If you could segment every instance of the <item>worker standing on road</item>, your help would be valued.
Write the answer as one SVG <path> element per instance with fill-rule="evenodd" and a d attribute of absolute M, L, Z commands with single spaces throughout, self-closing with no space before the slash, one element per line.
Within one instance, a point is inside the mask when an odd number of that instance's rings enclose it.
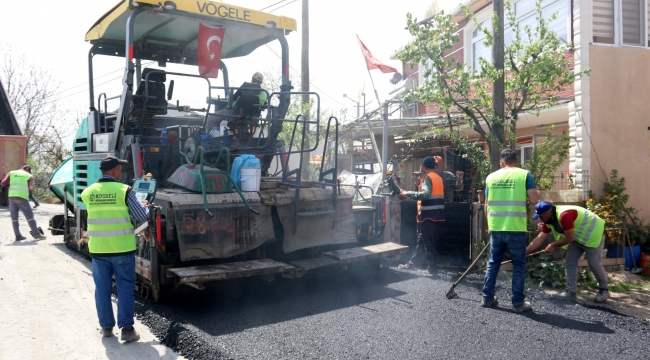
<path fill-rule="evenodd" d="M 494 288 L 501 263 L 506 249 L 510 252 L 513 266 L 512 285 L 512 304 L 515 312 L 524 312 L 532 309 L 529 303 L 524 301 L 525 297 L 524 293 L 527 235 L 527 215 L 526 202 L 527 196 L 531 203 L 537 204 L 540 198 L 532 175 L 526 170 L 518 168 L 516 152 L 510 149 L 504 149 L 500 155 L 500 163 L 501 169 L 487 176 L 485 193 L 487 199 L 486 210 L 490 235 L 490 257 L 484 281 L 482 307 L 495 307 L 498 303 Z"/>
<path fill-rule="evenodd" d="M 442 178 L 435 172 L 436 162 L 432 156 L 428 156 L 423 159 L 421 170 L 424 175 L 421 179 L 418 187 L 418 191 L 411 191 L 401 190 L 399 197 L 402 199 L 410 198 L 418 201 L 417 206 L 418 213 L 417 217 L 418 227 L 418 238 L 415 250 L 410 260 L 404 265 L 399 266 L 403 268 L 408 268 L 415 265 L 413 262 L 423 249 L 427 252 L 428 268 L 428 272 L 431 273 L 435 272 L 437 265 L 437 259 L 434 240 L 436 235 L 436 223 L 445 221 L 444 212 L 444 188 Z"/>
<path fill-rule="evenodd" d="M 146 200 L 141 204 L 136 198 L 130 187 L 118 181 L 122 174 L 122 165 L 128 162 L 109 155 L 101 161 L 100 166 L 103 176 L 95 183 L 82 192 L 81 197 L 87 208 L 88 220 L 89 251 L 92 256 L 92 269 L 95 286 L 95 300 L 102 336 L 112 337 L 115 323 L 111 300 L 112 280 L 114 275 L 118 297 L 118 327 L 122 329 L 120 339 L 127 342 L 136 341 L 141 337 L 134 328 L 134 291 L 136 275 L 135 270 L 135 261 L 136 241 L 131 217 L 140 222 L 147 221 L 149 212 L 145 206 Z"/>
<path fill-rule="evenodd" d="M 557 206 L 541 200 L 535 207 L 536 212 L 532 219 L 542 219 L 541 231 L 526 249 L 527 254 L 533 252 L 542 245 L 549 234 L 553 233 L 556 240 L 545 248 L 546 252 L 551 253 L 561 247 L 567 249 L 565 260 L 566 282 L 566 292 L 558 296 L 562 299 L 574 302 L 576 301 L 578 262 L 584 252 L 589 266 L 597 279 L 599 291 L 594 300 L 597 303 L 604 303 L 609 296 L 607 276 L 602 264 L 602 255 L 604 243 L 603 237 L 605 225 L 605 221 L 589 210 L 576 206 Z"/>
<path fill-rule="evenodd" d="M 39 230 L 29 203 L 29 194 L 34 185 L 33 177 L 31 174 L 31 167 L 28 165 L 23 165 L 21 169 L 12 171 L 7 174 L 0 184 L 3 187 L 9 186 L 9 193 L 8 191 L 10 212 L 16 242 L 27 239 L 20 233 L 19 224 L 19 212 L 23 213 L 30 227 L 32 236 L 37 240 L 42 240 L 47 238 Z"/>
<path fill-rule="evenodd" d="M 463 189 L 464 185 L 464 171 L 456 171 L 455 174 L 449 171 L 444 171 L 444 159 L 440 156 L 433 156 L 436 163 L 436 167 L 434 171 L 443 179 L 443 183 L 445 195 L 445 202 L 453 202 L 453 197 L 454 191 L 459 191 Z M 414 178 L 418 181 L 420 181 L 422 177 L 422 172 L 420 171 L 413 172 Z"/>

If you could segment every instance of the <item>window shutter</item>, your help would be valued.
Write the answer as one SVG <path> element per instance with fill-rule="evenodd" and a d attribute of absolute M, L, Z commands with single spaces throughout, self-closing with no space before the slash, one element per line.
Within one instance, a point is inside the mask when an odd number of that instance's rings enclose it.
<path fill-rule="evenodd" d="M 640 0 L 622 0 L 621 3 L 622 7 L 623 41 L 624 44 L 635 45 L 642 45 L 642 29 L 641 22 L 642 6 Z"/>
<path fill-rule="evenodd" d="M 611 38 L 613 41 L 614 35 L 614 0 L 593 0 L 593 36 L 598 37 Z"/>

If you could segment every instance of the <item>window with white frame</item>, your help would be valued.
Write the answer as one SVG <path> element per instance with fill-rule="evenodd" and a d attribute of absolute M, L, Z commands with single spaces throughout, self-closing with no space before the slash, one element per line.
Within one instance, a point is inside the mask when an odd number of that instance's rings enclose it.
<path fill-rule="evenodd" d="M 526 162 L 532 158 L 533 151 L 533 147 L 532 144 L 530 145 L 525 145 L 517 146 L 515 150 L 517 154 L 517 159 L 520 166 L 525 164 Z"/>
<path fill-rule="evenodd" d="M 542 14 L 545 19 L 549 19 L 553 14 L 557 14 L 555 19 L 548 24 L 550 30 L 555 32 L 562 41 L 568 42 L 569 0 L 546 0 L 542 2 Z M 537 22 L 536 0 L 521 0 L 513 4 L 512 10 L 514 11 L 517 27 L 523 40 L 527 40 L 527 34 L 523 31 L 526 25 L 530 26 L 532 32 L 534 33 Z M 471 46 L 471 64 L 473 69 L 478 69 L 480 65 L 479 58 L 483 58 L 490 61 L 492 52 L 491 47 L 486 47 L 483 43 L 485 39 L 485 34 L 476 27 L 472 33 Z M 505 46 L 507 46 L 512 42 L 513 36 L 513 30 L 505 20 L 504 38 Z M 481 26 L 491 31 L 491 17 L 481 22 Z"/>
<path fill-rule="evenodd" d="M 593 0 L 592 9 L 593 37 L 593 41 L 597 43 L 601 43 L 638 46 L 650 46 L 650 41 L 647 40 L 649 23 L 647 18 L 650 13 L 648 3 L 644 0 Z"/>

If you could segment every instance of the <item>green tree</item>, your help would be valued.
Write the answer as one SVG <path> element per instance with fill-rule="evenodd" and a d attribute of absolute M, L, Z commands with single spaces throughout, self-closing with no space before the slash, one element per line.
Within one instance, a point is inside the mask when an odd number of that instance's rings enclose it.
<path fill-rule="evenodd" d="M 506 4 L 507 22 L 513 31 L 513 40 L 505 49 L 505 119 L 495 118 L 492 108 L 491 84 L 501 75 L 490 62 L 483 58 L 479 59 L 480 66 L 475 69 L 453 56 L 448 56 L 459 41 L 458 24 L 451 22 L 451 15 L 441 12 L 434 16 L 430 23 L 418 23 L 408 13 L 407 26 L 414 40 L 398 53 L 398 57 L 412 66 L 416 64 L 428 64 L 423 73 L 426 81 L 410 94 L 407 100 L 416 100 L 422 103 L 436 103 L 446 115 L 450 126 L 455 120 L 455 114 L 460 114 L 470 128 L 488 141 L 490 170 L 495 172 L 499 167 L 499 153 L 504 147 L 515 147 L 514 134 L 521 113 L 533 113 L 537 115 L 543 110 L 556 105 L 558 98 L 557 93 L 573 83 L 576 77 L 587 75 L 588 71 L 574 73 L 571 59 L 568 55 L 572 45 L 563 43 L 547 25 L 556 18 L 556 13 L 546 20 L 542 14 L 541 0 L 537 1 L 536 23 L 534 27 L 527 25 L 522 28 L 518 27 L 510 4 Z M 478 30 L 485 34 L 484 46 L 491 47 L 493 39 L 491 29 L 479 24 L 466 6 L 463 11 L 477 24 Z M 492 27 L 497 27 L 497 17 L 492 16 Z"/>
<path fill-rule="evenodd" d="M 570 144 L 569 136 L 565 134 L 557 136 L 553 134 L 553 129 L 548 129 L 542 141 L 534 149 L 530 159 L 525 164 L 521 164 L 523 168 L 527 169 L 533 177 L 539 190 L 548 190 L 553 188 L 557 169 L 568 159 Z"/>
<path fill-rule="evenodd" d="M 333 110 L 324 108 L 320 108 L 320 113 L 313 96 L 309 103 L 303 103 L 301 95 L 292 95 L 289 107 L 285 116 L 282 132 L 278 135 L 278 139 L 284 142 L 287 148 L 291 145 L 292 135 L 294 136 L 293 141 L 294 150 L 310 149 L 315 147 L 318 138 L 320 153 L 315 155 L 322 156 L 322 148 L 328 120 L 332 116 L 336 116 Z M 280 91 L 280 87 L 281 81 L 277 75 L 279 71 L 265 71 L 264 76 L 265 80 L 263 86 L 271 93 Z M 305 134 L 305 140 L 303 141 L 302 130 L 303 132 L 303 123 L 299 120 L 297 126 L 295 122 L 288 120 L 294 120 L 299 116 L 303 116 L 308 113 L 311 121 L 318 119 L 320 125 L 317 134 L 315 124 L 306 125 Z M 320 168 L 320 164 L 310 163 L 309 158 L 313 155 L 310 153 L 305 153 L 306 160 L 305 164 L 308 168 L 309 179 L 302 180 L 317 179 Z M 325 170 L 334 165 L 332 160 L 335 155 L 333 147 L 328 144 L 327 147 Z M 300 89 L 300 80 L 292 76 L 291 81 L 295 89 Z M 334 139 L 333 127 L 330 132 L 330 139 Z M 341 115 L 345 115 L 344 111 L 341 111 Z M 341 133 L 338 139 L 342 138 Z"/>

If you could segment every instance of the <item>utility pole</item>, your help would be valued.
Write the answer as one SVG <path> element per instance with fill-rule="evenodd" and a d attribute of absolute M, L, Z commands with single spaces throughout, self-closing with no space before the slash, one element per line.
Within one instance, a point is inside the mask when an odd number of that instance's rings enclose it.
<path fill-rule="evenodd" d="M 500 145 L 505 143 L 506 138 L 504 131 L 505 106 L 504 73 L 504 50 L 505 46 L 504 41 L 504 0 L 493 0 L 493 8 L 498 18 L 497 27 L 493 28 L 493 37 L 492 58 L 495 69 L 501 73 L 493 85 L 492 95 L 494 118 L 492 125 L 492 136 L 490 148 L 490 158 L 492 166 L 499 163 Z M 492 172 L 499 169 L 491 168 Z"/>
<path fill-rule="evenodd" d="M 388 134 L 388 111 L 389 101 L 386 101 L 383 105 L 383 123 L 382 146 L 382 170 L 381 177 L 382 179 L 387 176 L 387 172 Z M 391 214 L 391 195 L 385 195 L 385 200 L 386 204 L 385 208 L 386 224 L 384 229 L 385 233 L 384 241 L 389 243 L 392 239 L 392 229 L 391 225 L 392 221 Z"/>
<path fill-rule="evenodd" d="M 309 27 L 308 4 L 308 0 L 302 0 L 302 38 L 301 61 L 301 92 L 310 92 L 309 75 Z M 301 178 L 305 180 L 310 180 L 309 168 L 310 164 L 310 153 L 303 153 L 301 167 Z M 304 116 L 305 122 L 309 121 L 310 117 L 310 107 L 308 106 L 310 102 L 310 96 L 307 94 L 303 94 L 302 97 L 303 110 L 305 111 Z M 305 138 L 302 139 L 301 150 L 308 148 L 310 148 L 309 135 L 310 127 L 308 123 L 303 124 L 308 128 L 305 131 Z"/>

